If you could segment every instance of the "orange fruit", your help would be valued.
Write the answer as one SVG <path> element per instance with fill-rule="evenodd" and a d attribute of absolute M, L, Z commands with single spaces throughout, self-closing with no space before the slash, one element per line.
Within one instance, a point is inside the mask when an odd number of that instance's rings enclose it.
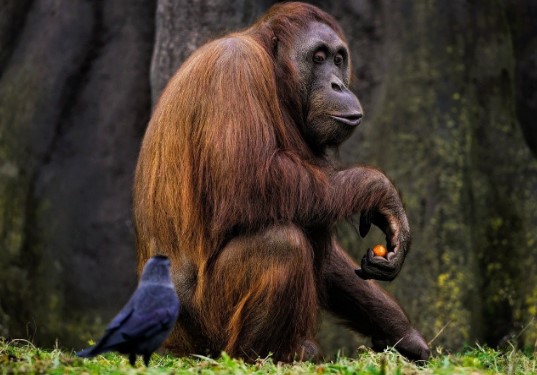
<path fill-rule="evenodd" d="M 373 252 L 375 256 L 378 256 L 385 257 L 387 253 L 387 251 L 386 247 L 380 244 L 373 246 Z"/>

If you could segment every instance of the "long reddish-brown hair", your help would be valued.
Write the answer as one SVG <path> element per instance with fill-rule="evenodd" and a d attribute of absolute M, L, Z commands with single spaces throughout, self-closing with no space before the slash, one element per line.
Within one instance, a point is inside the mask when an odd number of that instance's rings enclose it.
<path fill-rule="evenodd" d="M 301 135 L 294 112 L 300 112 L 301 99 L 292 94 L 299 91 L 297 74 L 290 62 L 280 59 L 280 64 L 274 64 L 279 47 L 290 47 L 295 36 L 313 21 L 326 23 L 343 39 L 343 33 L 332 17 L 312 6 L 301 3 L 287 3 L 275 6 L 253 26 L 245 30 L 208 43 L 191 55 L 169 82 L 158 102 L 144 138 L 136 172 L 134 192 L 134 212 L 138 242 L 139 270 L 155 250 L 170 256 L 172 263 L 179 263 L 186 256 L 200 268 L 215 255 L 227 239 L 243 231 L 252 231 L 272 223 L 293 221 L 297 214 L 297 210 L 320 204 L 327 196 L 326 175 Z M 301 181 L 305 175 L 286 172 L 285 168 L 270 168 L 280 152 L 309 170 L 308 178 L 315 181 Z"/>
<path fill-rule="evenodd" d="M 334 20 L 316 7 L 299 3 L 286 3 L 275 6 L 250 28 L 210 42 L 192 54 L 170 81 L 158 102 L 144 138 L 136 171 L 134 191 L 134 213 L 137 236 L 139 272 L 150 256 L 160 253 L 170 257 L 172 277 L 183 307 L 181 314 L 166 346 L 176 354 L 207 353 L 217 356 L 223 349 L 230 355 L 254 359 L 272 353 L 275 360 L 292 361 L 297 354 L 299 359 L 315 353 L 314 339 L 318 308 L 323 306 L 355 329 L 421 359 L 428 358 L 428 348 L 424 340 L 412 327 L 402 309 L 377 286 L 356 276 L 356 265 L 336 243 L 331 226 L 338 220 L 360 213 L 373 222 L 383 217 L 391 227 L 385 230 L 388 241 L 398 247 L 391 260 L 362 259 L 371 275 L 391 281 L 399 271 L 410 241 L 408 224 L 397 190 L 382 172 L 364 165 L 335 171 L 320 147 L 308 143 L 304 137 L 307 117 L 319 110 L 319 103 L 307 98 L 307 85 L 290 56 L 301 38 L 315 37 L 316 22 L 326 24 L 344 40 L 341 30 Z"/>

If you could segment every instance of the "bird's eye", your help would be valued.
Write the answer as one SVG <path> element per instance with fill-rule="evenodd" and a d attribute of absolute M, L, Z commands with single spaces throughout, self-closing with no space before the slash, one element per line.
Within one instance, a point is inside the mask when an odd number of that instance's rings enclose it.
<path fill-rule="evenodd" d="M 320 50 L 316 52 L 315 53 L 313 57 L 313 61 L 316 63 L 321 63 L 325 61 L 326 59 L 326 54 L 324 51 Z"/>
<path fill-rule="evenodd" d="M 343 56 L 341 54 L 337 54 L 334 58 L 334 61 L 335 65 L 339 65 L 338 66 L 342 64 L 344 60 Z"/>

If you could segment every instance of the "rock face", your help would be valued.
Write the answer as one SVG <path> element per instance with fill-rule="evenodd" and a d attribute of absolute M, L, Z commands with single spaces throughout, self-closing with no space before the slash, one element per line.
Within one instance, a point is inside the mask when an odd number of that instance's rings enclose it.
<path fill-rule="evenodd" d="M 5 51 L 1 57 L 0 98 L 0 218 L 1 277 L 0 326 L 4 334 L 15 337 L 35 336 L 38 342 L 52 343 L 57 336 L 64 345 L 77 343 L 90 326 L 104 324 L 99 317 L 109 318 L 125 300 L 137 281 L 133 271 L 135 263 L 134 238 L 131 220 L 131 185 L 139 144 L 150 114 L 149 66 L 154 34 L 154 3 L 145 0 L 129 2 L 128 8 L 119 1 L 93 2 L 45 1 L 34 2 L 11 1 L 6 13 L 1 13 L 12 25 L 3 20 L 0 25 L 10 29 L 11 39 L 0 30 L 1 51 Z"/>
<path fill-rule="evenodd" d="M 311 1 L 333 15 L 345 30 L 353 56 L 353 87 L 366 111 L 364 124 L 340 151 L 342 161 L 372 164 L 386 170 L 403 194 L 413 231 L 413 247 L 401 276 L 387 286 L 399 299 L 414 321 L 429 339 L 448 326 L 434 342 L 455 350 L 476 340 L 495 345 L 517 337 L 519 343 L 530 345 L 537 339 L 537 326 L 528 324 L 537 314 L 537 128 L 534 119 L 537 115 L 537 23 L 537 6 L 530 0 L 480 7 L 475 3 L 352 0 L 336 1 Z M 135 286 L 135 248 L 131 214 L 131 185 L 139 146 L 154 103 L 171 75 L 190 53 L 206 41 L 250 24 L 274 1 L 212 0 L 55 1 L 5 0 L 0 15 L 0 336 L 32 338 L 39 344 L 51 345 L 57 337 L 64 346 L 76 346 L 99 330 L 125 301 Z M 343 244 L 358 259 L 366 248 L 384 239 L 377 231 L 363 241 L 345 224 L 339 230 Z M 322 337 L 328 352 L 346 345 L 352 351 L 357 340 L 342 330 L 335 332 L 331 323 L 323 323 Z"/>
<path fill-rule="evenodd" d="M 410 218 L 414 242 L 405 273 L 391 286 L 427 337 L 433 337 L 447 325 L 438 342 L 447 347 L 458 348 L 477 339 L 493 345 L 512 338 L 535 316 L 536 234 L 537 222 L 537 163 L 524 139 L 516 110 L 516 82 L 517 68 L 510 27 L 506 17 L 508 10 L 499 4 L 483 9 L 472 3 L 455 5 L 439 1 L 427 4 L 404 2 L 392 4 L 384 10 L 386 65 L 377 101 L 369 118 L 372 126 L 364 128 L 364 139 L 358 147 L 351 147 L 360 160 L 366 160 L 386 170 L 402 191 Z M 522 334 L 530 343 L 535 340 L 536 326 L 531 326 Z"/>

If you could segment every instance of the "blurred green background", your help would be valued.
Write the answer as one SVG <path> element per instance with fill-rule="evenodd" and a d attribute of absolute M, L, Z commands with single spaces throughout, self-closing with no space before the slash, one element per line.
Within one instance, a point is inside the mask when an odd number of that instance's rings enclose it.
<path fill-rule="evenodd" d="M 427 339 L 452 351 L 476 342 L 496 346 L 512 344 L 532 349 L 537 345 L 537 61 L 537 4 L 534 0 L 502 1 L 321 0 L 312 2 L 337 18 L 346 33 L 353 59 L 353 88 L 365 110 L 365 121 L 339 152 L 342 163 L 367 163 L 383 169 L 399 188 L 407 209 L 413 235 L 413 248 L 398 279 L 384 286 L 395 295 Z M 131 188 L 138 150 L 153 104 L 168 79 L 189 54 L 206 41 L 250 24 L 275 1 L 221 0 L 93 0 L 4 0 L 0 5 L 0 337 L 27 338 L 43 346 L 81 347 L 88 338 L 95 338 L 136 287 L 134 234 L 131 213 Z M 320 339 L 326 352 L 352 354 L 359 343 L 367 342 L 326 316 L 321 323 Z M 378 230 L 362 241 L 351 226 L 343 223 L 338 230 L 342 243 L 357 260 L 369 246 L 383 239 Z"/>

